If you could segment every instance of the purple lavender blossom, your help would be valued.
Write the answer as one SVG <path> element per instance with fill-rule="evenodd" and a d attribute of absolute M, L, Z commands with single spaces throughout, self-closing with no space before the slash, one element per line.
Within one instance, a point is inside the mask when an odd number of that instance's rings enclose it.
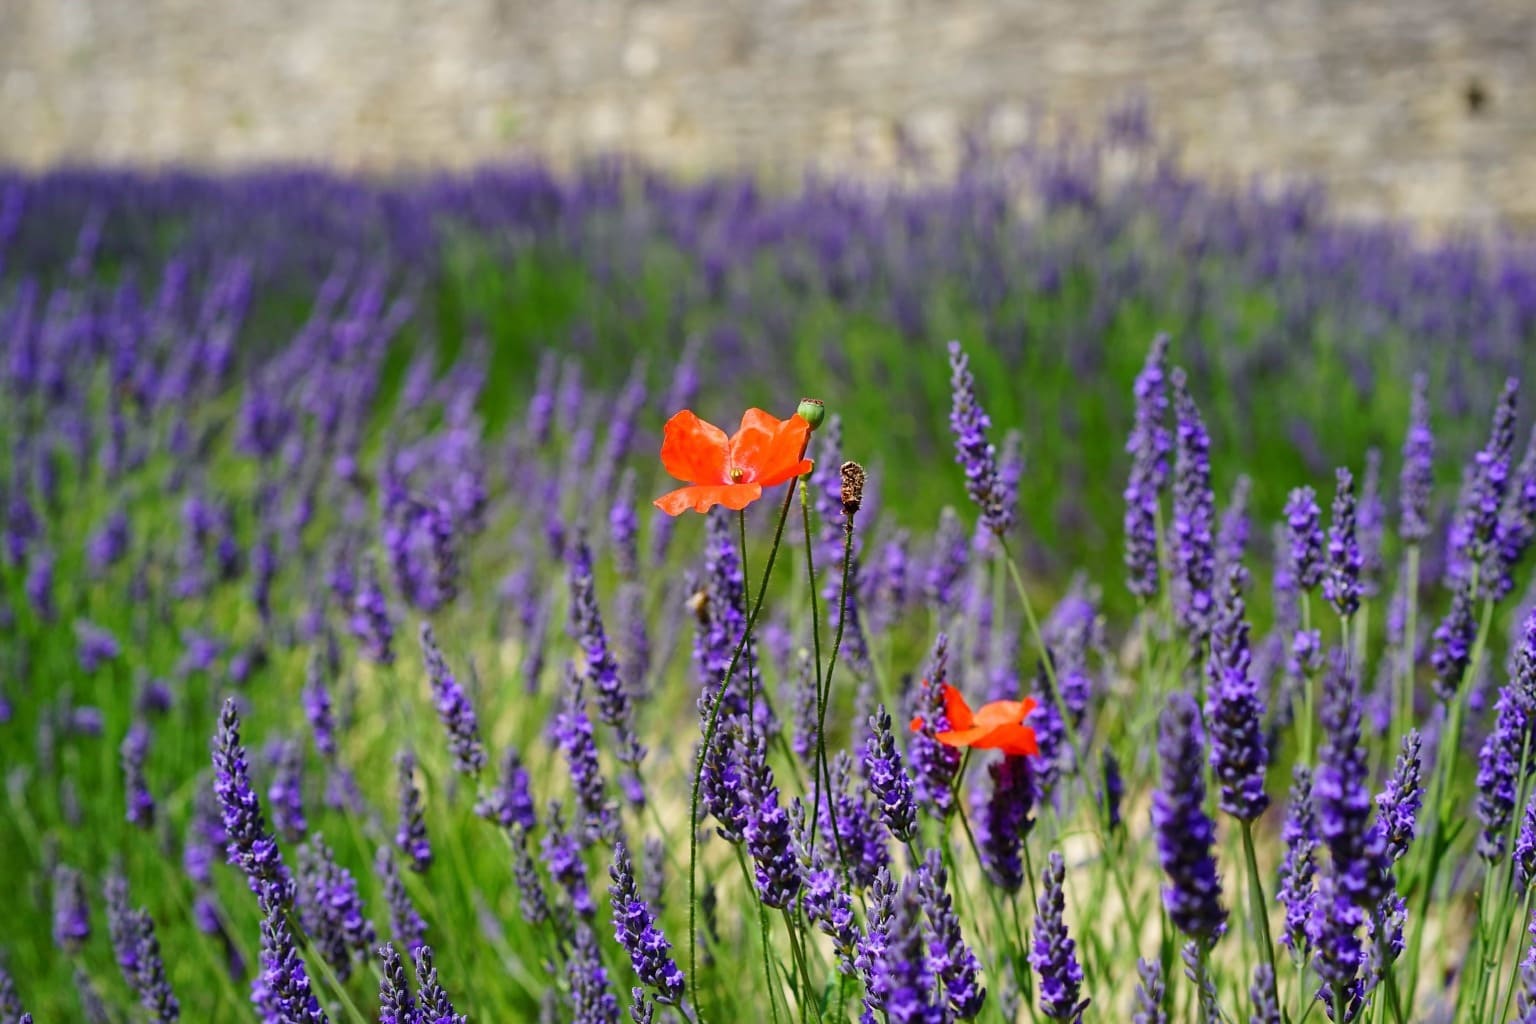
<path fill-rule="evenodd" d="M 1506 383 L 1494 412 L 1488 441 L 1465 471 L 1462 497 L 1448 535 L 1448 578 L 1455 583 L 1468 583 L 1475 567 L 1481 565 L 1490 548 L 1509 484 L 1511 455 L 1515 440 L 1516 401 L 1518 394 L 1518 382 L 1510 378 Z"/>
<path fill-rule="evenodd" d="M 359 642 L 365 656 L 375 663 L 386 666 L 394 663 L 393 638 L 393 627 L 386 598 L 379 583 L 375 565 L 370 559 L 365 565 L 363 576 L 353 597 L 350 627 L 352 634 Z"/>
<path fill-rule="evenodd" d="M 318 834 L 298 850 L 297 903 L 300 920 L 321 955 L 343 982 L 350 977 L 354 961 L 364 961 L 376 938 L 374 926 L 365 916 L 356 880 L 349 870 L 336 863 L 333 852 Z"/>
<path fill-rule="evenodd" d="M 114 873 L 108 879 L 106 886 L 109 934 L 116 959 L 126 982 L 137 998 L 148 1019 L 159 1024 L 170 1024 L 180 1018 L 180 1005 L 169 985 L 154 924 L 147 910 L 130 906 L 127 883 L 121 876 Z"/>
<path fill-rule="evenodd" d="M 583 918 L 589 919 L 597 912 L 590 893 L 586 867 L 581 855 L 581 848 L 572 832 L 567 829 L 561 805 L 553 800 L 547 808 L 545 832 L 541 844 L 543 861 L 553 880 L 557 883 L 569 902 L 570 908 Z"/>
<path fill-rule="evenodd" d="M 801 868 L 794 852 L 788 816 L 780 801 L 772 770 L 767 761 L 765 738 L 754 730 L 746 735 L 743 747 L 743 790 L 747 800 L 747 818 L 744 836 L 747 851 L 753 859 L 759 899 L 767 908 L 786 909 L 793 907 L 803 884 Z"/>
<path fill-rule="evenodd" d="M 1121 806 L 1124 796 L 1124 783 L 1119 762 L 1111 750 L 1105 747 L 1102 757 L 1102 777 L 1104 781 L 1104 789 L 1103 796 L 1107 826 L 1112 831 L 1120 828 L 1122 824 Z"/>
<path fill-rule="evenodd" d="M 1324 594 L 1340 616 L 1348 618 L 1358 611 L 1361 593 L 1360 579 L 1363 561 L 1357 537 L 1356 520 L 1356 499 L 1353 477 L 1349 470 L 1341 467 L 1336 472 L 1336 488 L 1327 545 L 1327 567 L 1323 583 Z"/>
<path fill-rule="evenodd" d="M 1005 755 L 986 767 L 992 784 L 989 792 L 975 791 L 973 799 L 977 804 L 975 819 L 976 836 L 983 868 L 991 881 L 1007 892 L 1016 893 L 1025 879 L 1020 850 L 1034 826 L 1034 782 L 1031 760 L 1028 756 Z"/>
<path fill-rule="evenodd" d="M 375 871 L 381 882 L 389 911 L 390 931 L 393 940 L 412 953 L 425 942 L 426 924 L 415 907 L 399 871 L 393 850 L 387 843 L 378 847 L 375 858 Z"/>
<path fill-rule="evenodd" d="M 684 991 L 684 976 L 671 955 L 671 945 L 659 928 L 652 908 L 639 896 L 628 851 L 622 842 L 616 842 L 610 874 L 613 883 L 610 888 L 616 941 L 629 954 L 633 968 L 640 981 L 656 990 L 659 1002 L 668 1005 L 680 1004 Z"/>
<path fill-rule="evenodd" d="M 704 755 L 701 779 L 701 798 L 706 812 L 716 820 L 718 834 L 728 842 L 737 843 L 744 841 L 748 818 L 742 757 L 745 723 L 738 718 L 720 722 L 714 741 Z"/>
<path fill-rule="evenodd" d="M 434 702 L 440 720 L 448 735 L 450 748 L 457 770 L 468 777 L 478 777 L 486 762 L 486 754 L 480 737 L 478 720 L 467 693 L 449 669 L 438 645 L 430 624 L 424 621 L 420 628 L 420 640 Z"/>
<path fill-rule="evenodd" d="M 1288 531 L 1287 564 L 1290 578 L 1302 593 L 1314 591 L 1322 580 L 1325 572 L 1324 555 L 1324 538 L 1320 511 L 1313 491 L 1309 486 L 1291 490 L 1285 511 Z"/>
<path fill-rule="evenodd" d="M 1281 835 L 1285 850 L 1280 868 L 1277 898 L 1285 910 L 1286 922 L 1281 935 L 1281 942 L 1298 955 L 1303 955 L 1309 944 L 1308 931 L 1315 895 L 1314 882 L 1316 867 L 1315 853 L 1318 843 L 1316 815 L 1312 797 L 1312 774 L 1306 766 L 1297 764 L 1293 770 L 1293 781 Z"/>
<path fill-rule="evenodd" d="M 272 757 L 273 775 L 267 793 L 274 828 L 287 842 L 299 842 L 308 831 L 303 799 L 303 751 L 299 742 L 291 739 L 282 739 L 277 742 Z"/>
<path fill-rule="evenodd" d="M 1253 1009 L 1249 1024 L 1281 1024 L 1282 1016 L 1276 997 L 1276 989 L 1274 971 L 1269 964 L 1261 962 L 1254 967 L 1249 994 Z"/>
<path fill-rule="evenodd" d="M 1424 795 L 1421 771 L 1421 739 L 1417 730 L 1411 730 L 1404 736 L 1394 772 L 1388 780 L 1384 791 L 1376 797 L 1378 820 L 1386 841 L 1389 859 L 1394 863 L 1402 858 L 1415 837 L 1417 819 Z"/>
<path fill-rule="evenodd" d="M 1533 430 L 1498 519 L 1479 574 L 1481 596 L 1491 600 L 1502 600 L 1514 590 L 1514 571 L 1536 534 L 1536 430 Z"/>
<path fill-rule="evenodd" d="M 814 844 L 809 843 L 804 803 L 796 797 L 790 804 L 791 825 L 795 844 L 801 852 L 805 880 L 800 902 L 807 919 L 832 940 L 837 959 L 836 969 L 845 976 L 856 973 L 855 957 L 860 939 L 860 932 L 854 913 L 849 888 L 823 854 L 824 843 Z M 876 877 L 889 879 L 887 871 Z"/>
<path fill-rule="evenodd" d="M 1510 685 L 1501 689 L 1496 705 L 1496 723 L 1485 739 L 1479 754 L 1476 805 L 1482 828 L 1477 845 L 1478 854 L 1491 865 L 1499 862 L 1506 852 L 1507 832 L 1515 810 L 1522 766 L 1520 762 L 1531 742 L 1534 723 L 1531 719 L 1532 709 L 1524 703 Z"/>
<path fill-rule="evenodd" d="M 889 862 L 888 832 L 880 821 L 868 786 L 856 777 L 852 755 L 847 751 L 839 751 L 829 765 L 830 785 L 827 802 L 820 810 L 820 837 L 824 840 L 830 837 L 834 845 L 830 852 L 844 864 L 855 887 L 866 888 Z"/>
<path fill-rule="evenodd" d="M 1068 932 L 1064 918 L 1065 899 L 1064 886 L 1065 865 L 1060 853 L 1052 850 L 1043 873 L 1029 961 L 1038 978 L 1040 1011 L 1049 1021 L 1078 1022 L 1090 1001 L 1081 997 L 1083 973 L 1075 955 L 1075 944 Z"/>
<path fill-rule="evenodd" d="M 76 954 L 83 948 L 91 933 L 89 906 L 82 877 L 78 871 L 66 865 L 60 865 L 53 873 L 53 939 L 58 948 L 68 954 Z"/>
<path fill-rule="evenodd" d="M 1194 650 L 1203 653 L 1214 609 L 1214 538 L 1214 500 L 1211 488 L 1209 457 L 1210 439 L 1199 412 L 1187 389 L 1185 371 L 1176 367 L 1171 373 L 1177 417 L 1176 451 L 1170 549 L 1174 606 L 1177 622 Z"/>
<path fill-rule="evenodd" d="M 634 731 L 634 713 L 628 689 L 623 682 L 619 668 L 608 642 L 596 596 L 590 551 L 584 539 L 578 538 L 568 551 L 572 625 L 583 651 L 583 674 L 595 692 L 599 718 L 616 732 L 620 745 L 620 757 L 631 773 L 636 774 L 645 751 L 640 745 Z"/>
<path fill-rule="evenodd" d="M 529 774 L 522 761 L 519 751 L 514 747 L 510 747 L 503 753 L 499 782 L 477 802 L 476 813 L 508 830 L 516 826 L 531 830 L 536 824 L 536 812 L 531 791 Z"/>
<path fill-rule="evenodd" d="M 930 929 L 926 921 L 925 905 L 918 877 L 908 877 L 897 891 L 889 895 L 881 913 L 871 910 L 870 934 L 862 954 L 866 979 L 865 1019 L 873 1020 L 877 1011 L 894 1024 L 943 1024 L 949 1017 L 950 1007 L 940 1000 L 941 984 L 932 964 Z"/>
<path fill-rule="evenodd" d="M 1366 954 L 1358 932 L 1366 924 L 1366 913 L 1350 895 L 1344 880 L 1330 864 L 1330 869 L 1321 873 L 1308 932 L 1311 947 L 1315 952 L 1313 964 L 1321 982 L 1319 998 L 1331 1007 L 1336 1004 L 1343 1009 L 1343 1020 L 1334 1024 L 1344 1024 L 1357 1018 L 1364 995 L 1364 986 L 1360 971 Z M 1335 1015 L 1330 1008 L 1328 1017 Z"/>
<path fill-rule="evenodd" d="M 213 788 L 221 808 L 228 860 L 244 872 L 253 892 L 279 912 L 293 901 L 293 882 L 274 836 L 268 831 L 259 800 L 251 784 L 246 752 L 240 741 L 240 723 L 234 700 L 228 698 L 223 706 L 213 752 L 214 776 Z"/>
<path fill-rule="evenodd" d="M 82 619 L 75 619 L 74 626 L 77 644 L 77 657 L 81 670 L 87 674 L 95 672 L 101 665 L 113 661 L 121 655 L 121 646 L 112 632 Z"/>
<path fill-rule="evenodd" d="M 396 847 L 402 852 L 410 869 L 418 873 L 426 872 L 432 863 L 432 853 L 423 812 L 421 793 L 416 781 L 416 759 L 414 753 L 407 749 L 400 752 L 397 758 L 398 825 L 394 839 Z"/>
<path fill-rule="evenodd" d="M 1004 538 L 1014 522 L 1015 508 L 1007 502 L 999 477 L 996 447 L 986 438 L 992 422 L 977 401 L 974 379 L 958 340 L 948 343 L 952 393 L 951 430 L 954 437 L 957 463 L 964 469 L 968 494 L 981 512 L 983 524 L 996 536 Z"/>
<path fill-rule="evenodd" d="M 965 574 L 970 555 L 968 537 L 959 516 L 953 508 L 946 506 L 941 513 L 923 582 L 923 594 L 935 611 L 945 613 L 955 605 L 959 596 L 958 587 Z"/>
<path fill-rule="evenodd" d="M 550 913 L 546 892 L 533 857 L 527 829 L 515 825 L 509 832 L 513 856 L 513 878 L 518 891 L 520 909 L 525 921 L 532 925 L 537 925 L 549 919 Z"/>
<path fill-rule="evenodd" d="M 634 468 L 624 470 L 608 518 L 610 539 L 616 567 L 621 577 L 627 580 L 635 580 L 639 569 L 639 556 L 637 544 L 639 521 L 635 503 L 636 480 Z"/>
<path fill-rule="evenodd" d="M 1472 594 L 1468 586 L 1462 585 L 1453 592 L 1451 607 L 1434 631 L 1430 660 L 1435 673 L 1435 691 L 1442 701 L 1448 702 L 1461 686 L 1471 661 L 1471 651 L 1478 629 Z"/>
<path fill-rule="evenodd" d="M 328 761 L 333 760 L 337 752 L 335 732 L 336 727 L 331 696 L 327 685 L 323 655 L 317 650 L 308 661 L 305 685 L 301 694 L 301 703 L 306 720 L 309 725 L 317 752 Z"/>
<path fill-rule="evenodd" d="M 261 970 L 252 983 L 251 998 L 264 1024 L 328 1024 L 328 1018 L 313 992 L 305 964 L 298 951 L 283 908 L 273 904 L 265 904 L 261 932 Z"/>
<path fill-rule="evenodd" d="M 908 758 L 918 800 L 938 818 L 946 818 L 953 810 L 953 781 L 960 767 L 961 755 L 958 749 L 939 743 L 935 734 L 950 728 L 944 709 L 943 689 L 948 682 L 948 638 L 942 631 L 936 638 L 930 659 L 927 676 L 917 689 L 914 698 L 913 716 L 916 727 L 909 741 Z"/>
<path fill-rule="evenodd" d="M 380 1005 L 378 1017 L 379 1024 L 420 1024 L 420 1015 L 410 988 L 404 963 L 392 944 L 386 943 L 376 951 L 382 963 L 380 986 Z"/>
<path fill-rule="evenodd" d="M 432 949 L 424 944 L 413 952 L 417 982 L 417 997 L 420 1009 L 422 1024 L 467 1024 L 467 1017 L 457 1013 L 446 991 L 440 983 L 438 973 L 433 962 Z"/>
<path fill-rule="evenodd" d="M 155 818 L 156 802 L 148 787 L 145 766 L 150 750 L 151 736 L 148 725 L 140 719 L 131 725 L 120 746 L 120 762 L 124 777 L 124 787 L 126 806 L 125 820 L 139 828 L 146 829 L 152 828 Z"/>
<path fill-rule="evenodd" d="M 904 843 L 912 840 L 916 824 L 916 809 L 911 778 L 907 774 L 896 746 L 891 719 L 883 704 L 869 718 L 870 734 L 865 742 L 863 753 L 863 769 L 881 821 L 897 840 Z"/>
<path fill-rule="evenodd" d="M 618 825 L 613 807 L 608 798 L 598 759 L 598 750 L 593 726 L 586 713 L 583 678 L 568 662 L 562 705 L 552 724 L 553 738 L 568 766 L 580 816 L 584 846 L 614 836 Z"/>
<path fill-rule="evenodd" d="M 1211 635 L 1211 656 L 1206 666 L 1210 682 L 1205 715 L 1211 735 L 1210 763 L 1219 786 L 1219 807 L 1239 820 L 1250 823 L 1262 815 L 1270 801 L 1263 788 L 1269 757 L 1263 726 L 1265 711 L 1263 698 L 1251 675 L 1251 658 L 1242 588 L 1247 575 L 1240 565 L 1234 565 L 1229 572 L 1226 597 Z"/>
<path fill-rule="evenodd" d="M 1387 514 L 1381 491 L 1381 454 L 1379 449 L 1373 447 L 1366 452 L 1366 460 L 1357 507 L 1357 536 L 1361 559 L 1361 594 L 1372 598 L 1379 593 L 1384 569 L 1383 554 L 1384 536 Z"/>
<path fill-rule="evenodd" d="M 1214 824 L 1205 812 L 1204 739 L 1199 708 L 1193 698 L 1184 693 L 1172 693 L 1160 720 L 1158 751 L 1161 764 L 1161 787 L 1152 796 L 1152 825 L 1156 834 L 1159 859 L 1169 881 L 1163 888 L 1163 903 L 1174 925 L 1195 941 L 1209 945 L 1224 931 L 1227 913 L 1221 902 L 1221 886 L 1212 849 L 1215 837 Z"/>
<path fill-rule="evenodd" d="M 611 991 L 607 971 L 603 965 L 595 935 L 590 927 L 583 923 L 577 926 L 572 952 L 567 962 L 567 978 L 571 999 L 573 1024 L 617 1024 L 620 1012 L 617 1000 Z M 460 1024 L 455 1020 L 449 1024 Z"/>
<path fill-rule="evenodd" d="M 1138 959 L 1137 965 L 1138 979 L 1131 1016 L 1132 1024 L 1168 1024 L 1163 1008 L 1165 989 L 1160 962 L 1154 960 Z"/>
<path fill-rule="evenodd" d="M 1387 840 L 1381 822 L 1371 820 L 1372 800 L 1368 790 L 1369 772 L 1368 755 L 1361 736 L 1361 715 L 1356 678 L 1339 651 L 1335 653 L 1323 684 L 1320 712 L 1323 734 L 1312 791 L 1317 813 L 1319 836 L 1330 851 L 1338 893 L 1363 909 L 1376 906 L 1393 890 Z"/>
<path fill-rule="evenodd" d="M 947 889 L 948 874 L 938 850 L 930 849 L 914 875 L 930 931 L 929 956 L 933 972 L 948 1000 L 950 1012 L 955 1019 L 968 1020 L 977 1016 L 985 1003 L 987 991 L 979 982 L 980 966 L 974 953 L 964 940 L 959 918 Z"/>
<path fill-rule="evenodd" d="M 1400 515 L 1399 536 L 1405 544 L 1418 545 L 1430 534 L 1429 512 L 1433 489 L 1434 438 L 1430 428 L 1426 375 L 1419 373 L 1414 376 L 1410 419 L 1402 448 L 1402 465 L 1399 488 Z"/>
<path fill-rule="evenodd" d="M 1141 600 L 1148 601 L 1155 597 L 1160 587 L 1157 524 L 1162 491 L 1167 483 L 1171 442 L 1167 427 L 1168 403 L 1164 376 L 1168 344 L 1168 335 L 1160 334 L 1154 340 L 1134 385 L 1135 407 L 1134 424 L 1125 449 L 1132 458 L 1132 466 L 1123 496 L 1126 504 L 1124 516 L 1125 558 L 1128 589 Z"/>
<path fill-rule="evenodd" d="M 1518 885 L 1517 891 L 1522 893 L 1530 889 L 1532 883 L 1536 881 L 1536 797 L 1532 797 L 1527 803 L 1522 816 L 1521 826 L 1518 832 L 1513 852 L 1513 861 L 1515 868 L 1515 878 Z"/>
<path fill-rule="evenodd" d="M 1250 532 L 1249 511 L 1248 507 L 1252 486 L 1251 478 L 1245 474 L 1239 476 L 1235 482 L 1227 504 L 1221 515 L 1216 534 L 1213 579 L 1218 583 L 1228 578 L 1231 568 L 1242 563 L 1248 544 Z"/>
<path fill-rule="evenodd" d="M 707 518 L 706 530 L 704 602 L 698 607 L 693 654 L 701 685 L 700 713 L 707 713 L 715 700 L 721 701 L 721 714 L 735 716 L 749 714 L 747 694 L 763 692 L 755 638 L 748 639 L 730 679 L 726 680 L 726 673 L 746 632 L 747 612 L 745 580 L 738 554 L 731 539 L 729 518 L 721 510 Z M 757 725 L 770 726 L 765 703 L 755 703 L 750 711 Z"/>

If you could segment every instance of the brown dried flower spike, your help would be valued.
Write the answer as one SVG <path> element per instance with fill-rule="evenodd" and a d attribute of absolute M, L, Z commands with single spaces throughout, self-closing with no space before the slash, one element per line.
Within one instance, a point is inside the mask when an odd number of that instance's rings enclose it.
<path fill-rule="evenodd" d="M 843 462 L 840 468 L 841 484 L 841 501 L 845 515 L 851 518 L 860 508 L 866 480 L 865 471 L 859 463 L 852 461 Z"/>

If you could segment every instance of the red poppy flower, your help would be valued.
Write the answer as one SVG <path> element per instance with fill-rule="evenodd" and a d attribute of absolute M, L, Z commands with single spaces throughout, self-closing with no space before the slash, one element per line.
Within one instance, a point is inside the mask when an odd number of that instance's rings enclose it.
<path fill-rule="evenodd" d="M 728 438 L 722 429 L 702 420 L 689 410 L 680 411 L 666 422 L 660 456 L 669 474 L 691 485 L 656 498 L 654 505 L 674 517 L 690 508 L 702 513 L 718 504 L 739 511 L 761 496 L 764 488 L 774 486 L 810 471 L 814 463 L 803 458 L 811 425 L 797 414 L 783 421 L 755 407 L 744 413 L 739 430 Z"/>
<path fill-rule="evenodd" d="M 934 734 L 939 742 L 952 747 L 968 747 L 976 749 L 998 749 L 1010 755 L 1038 755 L 1039 751 L 1035 731 L 1022 723 L 1038 704 L 1032 697 L 1021 701 L 996 701 L 988 703 L 973 712 L 958 690 L 946 683 L 943 690 L 945 713 L 950 729 Z M 917 732 L 923 727 L 923 721 L 920 717 L 912 719 L 911 728 Z"/>

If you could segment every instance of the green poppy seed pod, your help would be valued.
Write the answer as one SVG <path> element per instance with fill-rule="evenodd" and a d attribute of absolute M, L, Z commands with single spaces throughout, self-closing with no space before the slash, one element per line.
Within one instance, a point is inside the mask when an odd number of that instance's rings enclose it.
<path fill-rule="evenodd" d="M 816 430 L 824 421 L 826 413 L 824 404 L 821 400 L 809 398 L 802 398 L 797 409 L 797 414 L 808 423 L 812 431 Z"/>

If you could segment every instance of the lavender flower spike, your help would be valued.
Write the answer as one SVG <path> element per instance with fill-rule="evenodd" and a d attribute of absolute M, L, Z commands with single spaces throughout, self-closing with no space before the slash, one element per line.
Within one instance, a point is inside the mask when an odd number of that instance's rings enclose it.
<path fill-rule="evenodd" d="M 873 1020 L 875 1011 L 882 1011 L 886 1020 L 908 1024 L 944 1024 L 949 1018 L 949 1008 L 937 997 L 941 988 L 931 963 L 928 930 L 925 925 L 923 903 L 916 878 L 908 876 L 890 902 L 889 917 L 881 921 L 879 940 L 868 949 L 866 1019 Z M 872 920 L 871 931 L 876 929 Z"/>
<path fill-rule="evenodd" d="M 1402 466 L 1400 478 L 1400 517 L 1399 536 L 1404 544 L 1418 544 L 1428 537 L 1430 506 L 1433 489 L 1434 438 L 1430 428 L 1426 376 L 1420 372 L 1414 376 L 1410 421 L 1402 448 Z"/>
<path fill-rule="evenodd" d="M 939 743 L 935 734 L 950 728 L 944 710 L 943 689 L 948 680 L 948 637 L 942 632 L 936 637 L 927 677 L 917 689 L 914 699 L 914 718 L 918 720 L 916 729 L 909 742 L 908 757 L 915 783 L 916 796 L 939 818 L 947 817 L 953 810 L 952 784 L 961 764 L 960 750 Z"/>
<path fill-rule="evenodd" d="M 1373 909 L 1393 890 L 1387 843 L 1380 822 L 1370 820 L 1372 801 L 1367 788 L 1369 777 L 1368 754 L 1361 737 L 1361 717 L 1356 680 L 1340 652 L 1335 652 L 1323 687 L 1320 717 L 1324 732 L 1313 789 L 1321 839 L 1330 850 L 1338 892 L 1360 908 Z"/>
<path fill-rule="evenodd" d="M 870 734 L 864 746 L 864 770 L 881 820 L 899 842 L 908 842 L 913 838 L 916 822 L 916 810 L 912 784 L 896 747 L 891 717 L 882 704 L 869 718 Z"/>
<path fill-rule="evenodd" d="M 417 992 L 422 1024 L 466 1024 L 468 1018 L 457 1013 L 446 991 L 439 982 L 438 973 L 433 963 L 431 947 L 423 945 L 413 953 L 418 984 Z"/>
<path fill-rule="evenodd" d="M 1496 723 L 1484 740 L 1479 756 L 1476 805 L 1482 829 L 1477 845 L 1478 855 L 1491 864 L 1499 862 L 1506 852 L 1508 828 L 1515 811 L 1520 778 L 1522 749 L 1529 741 L 1533 726 L 1531 708 L 1525 705 L 1512 686 L 1505 686 L 1498 695 Z"/>
<path fill-rule="evenodd" d="M 1361 577 L 1364 561 L 1357 534 L 1357 502 L 1353 478 L 1348 469 L 1340 467 L 1336 472 L 1336 487 L 1327 547 L 1328 563 L 1323 592 L 1340 616 L 1347 618 L 1358 612 L 1361 595 Z"/>
<path fill-rule="evenodd" d="M 78 953 L 84 946 L 91 933 L 89 906 L 82 877 L 79 871 L 61 864 L 53 872 L 53 936 L 55 944 L 63 951 L 70 954 Z"/>
<path fill-rule="evenodd" d="M 1210 439 L 1200 413 L 1188 391 L 1184 370 L 1176 368 L 1172 374 L 1177 422 L 1177 436 L 1170 546 L 1174 605 L 1178 625 L 1196 652 L 1202 652 L 1208 637 L 1214 605 L 1214 498 L 1211 488 L 1209 455 Z"/>
<path fill-rule="evenodd" d="M 1150 601 L 1159 591 L 1158 540 L 1156 526 L 1162 489 L 1166 486 L 1171 442 L 1166 424 L 1168 409 L 1165 379 L 1165 364 L 1169 341 L 1167 335 L 1161 333 L 1154 340 L 1143 368 L 1136 378 L 1134 392 L 1136 402 L 1134 424 L 1125 449 L 1132 457 L 1132 466 L 1124 493 L 1125 562 L 1128 587 L 1135 596 Z"/>
<path fill-rule="evenodd" d="M 418 873 L 424 873 L 431 865 L 432 853 L 425 822 L 420 792 L 415 779 L 416 759 L 412 751 L 404 750 L 397 757 L 399 820 L 394 842 L 407 859 L 407 867 Z"/>
<path fill-rule="evenodd" d="M 1013 524 L 1016 509 L 1007 500 L 999 475 L 996 447 L 986 437 L 992 421 L 977 402 L 974 378 L 969 368 L 968 359 L 957 340 L 948 343 L 952 391 L 951 429 L 954 436 L 957 463 L 964 468 L 967 492 L 981 512 L 983 525 L 996 535 L 1002 538 Z"/>
<path fill-rule="evenodd" d="M 386 943 L 378 949 L 377 953 L 382 963 L 378 1024 L 419 1024 L 421 1018 L 410 989 L 404 962 L 392 944 Z"/>
<path fill-rule="evenodd" d="M 950 1009 L 955 1019 L 968 1020 L 978 1016 L 985 1002 L 987 991 L 979 982 L 980 967 L 974 953 L 965 942 L 960 923 L 947 890 L 948 877 L 939 851 L 930 849 L 924 862 L 915 874 L 930 929 L 929 958 L 933 971 L 948 999 Z"/>
<path fill-rule="evenodd" d="M 1160 719 L 1158 747 L 1161 770 L 1161 788 L 1153 794 L 1151 812 L 1160 861 L 1168 879 L 1163 891 L 1164 905 L 1174 925 L 1194 940 L 1209 946 L 1225 929 L 1227 911 L 1221 904 L 1221 886 L 1212 849 L 1215 837 L 1214 824 L 1204 812 L 1204 735 L 1197 703 L 1186 693 L 1173 693 Z"/>
<path fill-rule="evenodd" d="M 756 878 L 759 898 L 765 906 L 780 909 L 792 908 L 803 884 L 801 866 L 794 852 L 787 813 L 781 804 L 771 767 L 767 763 L 765 740 L 761 733 L 752 731 L 744 739 L 744 790 L 748 798 L 745 837 L 746 846 L 756 865 Z"/>
<path fill-rule="evenodd" d="M 1075 944 L 1068 933 L 1064 917 L 1064 862 L 1059 852 L 1052 851 L 1043 874 L 1030 961 L 1038 978 L 1040 1011 L 1046 1019 L 1062 1022 L 1078 1022 L 1089 1003 L 1087 999 L 1080 1000 L 1083 974 L 1075 955 Z"/>
<path fill-rule="evenodd" d="M 1314 590 L 1322 580 L 1324 573 L 1324 541 L 1320 511 L 1313 491 L 1309 486 L 1291 490 L 1285 510 L 1288 536 L 1287 563 L 1292 584 L 1304 592 Z"/>
<path fill-rule="evenodd" d="M 233 699 L 228 699 L 223 706 L 213 754 L 215 774 L 213 788 L 221 809 L 228 859 L 245 873 L 252 890 L 268 904 L 280 908 L 292 904 L 293 882 L 274 837 L 268 830 L 259 800 L 251 784 L 245 750 L 240 741 L 240 723 Z"/>
<path fill-rule="evenodd" d="M 449 669 L 438 645 L 430 624 L 424 621 L 420 629 L 420 639 L 434 701 L 440 719 L 449 737 L 449 744 L 458 772 L 470 777 L 478 777 L 486 762 L 486 755 L 480 736 L 478 720 L 467 694 Z"/>
<path fill-rule="evenodd" d="M 304 929 L 320 953 L 342 982 L 350 978 L 354 960 L 364 960 L 376 939 L 374 925 L 365 917 L 356 881 L 348 870 L 335 862 L 334 855 L 318 833 L 299 852 L 297 904 Z"/>
<path fill-rule="evenodd" d="M 1168 1024 L 1163 1007 L 1165 988 L 1160 964 L 1157 960 L 1138 959 L 1137 965 L 1138 977 L 1131 1018 L 1133 1024 Z"/>
<path fill-rule="evenodd" d="M 1220 787 L 1219 806 L 1241 821 L 1250 822 L 1262 815 L 1270 801 L 1263 788 L 1269 757 L 1263 724 L 1264 701 L 1252 676 L 1248 632 L 1242 590 L 1246 574 L 1239 564 L 1229 570 L 1226 599 L 1211 638 L 1211 657 L 1206 667 L 1210 680 L 1206 715 L 1211 735 L 1210 763 Z"/>
<path fill-rule="evenodd" d="M 1316 817 L 1312 799 L 1312 776 L 1308 767 L 1297 764 L 1293 770 L 1293 779 L 1286 815 L 1281 834 L 1285 847 L 1281 866 L 1277 899 L 1285 910 L 1285 924 L 1281 936 L 1281 942 L 1299 956 L 1304 956 L 1309 944 L 1308 928 L 1314 899 L 1315 853 L 1318 841 Z"/>
<path fill-rule="evenodd" d="M 640 897 L 628 851 L 622 842 L 616 842 L 610 876 L 614 884 L 610 888 L 616 939 L 630 956 L 632 966 L 641 982 L 656 989 L 659 1003 L 675 1005 L 681 1002 L 684 990 L 684 976 L 671 955 L 671 945 L 659 928 L 651 907 Z"/>

